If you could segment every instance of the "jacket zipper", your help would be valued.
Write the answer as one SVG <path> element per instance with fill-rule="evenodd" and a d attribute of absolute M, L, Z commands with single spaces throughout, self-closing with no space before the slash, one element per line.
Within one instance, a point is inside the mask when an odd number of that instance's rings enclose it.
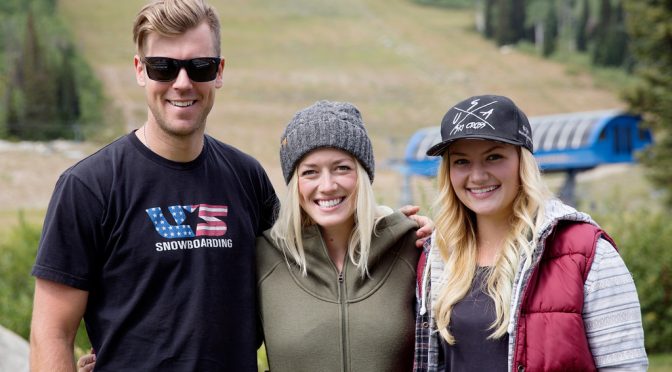
<path fill-rule="evenodd" d="M 349 370 L 347 360 L 348 362 L 347 341 L 347 332 L 346 328 L 347 326 L 346 321 L 347 317 L 346 298 L 346 289 L 344 279 L 345 264 L 342 271 L 338 273 L 339 299 L 341 310 L 341 321 L 342 343 L 343 371 L 346 372 Z"/>

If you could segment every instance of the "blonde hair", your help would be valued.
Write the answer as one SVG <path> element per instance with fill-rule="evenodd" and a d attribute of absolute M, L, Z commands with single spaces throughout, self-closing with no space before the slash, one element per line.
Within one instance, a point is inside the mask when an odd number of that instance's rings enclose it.
<path fill-rule="evenodd" d="M 133 28 L 133 39 L 139 56 L 144 56 L 144 47 L 147 36 L 151 33 L 156 33 L 165 37 L 175 37 L 199 25 L 205 21 L 209 26 L 214 37 L 214 45 L 216 56 L 210 57 L 219 57 L 221 53 L 221 49 L 220 22 L 215 10 L 203 0 L 155 0 L 144 6 L 139 12 L 136 17 Z"/>
<path fill-rule="evenodd" d="M 510 316 L 510 307 L 513 289 L 513 282 L 521 261 L 525 261 L 525 268 L 529 267 L 529 259 L 533 252 L 536 233 L 543 220 L 543 201 L 551 195 L 543 181 L 537 163 L 530 150 L 518 147 L 520 190 L 513 203 L 513 212 L 510 218 L 511 229 L 504 240 L 503 247 L 493 266 L 487 272 L 485 292 L 495 303 L 495 320 L 489 328 L 493 331 L 487 338 L 492 339 L 500 338 L 507 332 Z M 439 292 L 435 308 L 438 330 L 448 344 L 455 344 L 455 339 L 448 328 L 453 308 L 468 292 L 471 287 L 477 264 L 476 216 L 460 202 L 450 182 L 450 162 L 445 152 L 439 170 L 439 198 L 435 206 L 437 210 L 435 245 L 438 249 L 446 265 L 442 279 L 442 286 Z"/>
<path fill-rule="evenodd" d="M 357 268 L 362 277 L 368 276 L 368 270 L 367 263 L 371 246 L 372 235 L 378 222 L 386 215 L 392 212 L 389 208 L 377 206 L 369 176 L 358 160 L 355 159 L 357 176 L 355 196 L 355 225 L 349 238 L 348 253 L 350 260 Z M 307 275 L 306 260 L 302 237 L 302 228 L 315 224 L 302 209 L 299 202 L 298 177 L 298 167 L 296 167 L 288 184 L 287 193 L 280 206 L 278 217 L 271 230 L 271 237 L 276 245 L 282 249 L 288 264 L 296 264 L 303 275 Z"/>

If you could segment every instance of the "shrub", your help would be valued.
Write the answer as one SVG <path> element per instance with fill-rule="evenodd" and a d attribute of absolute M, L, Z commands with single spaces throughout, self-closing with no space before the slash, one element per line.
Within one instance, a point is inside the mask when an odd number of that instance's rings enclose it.
<path fill-rule="evenodd" d="M 18 226 L 7 235 L 0 244 L 0 310 L 2 325 L 27 339 L 29 335 L 34 285 L 34 281 L 30 274 L 30 270 L 34 261 L 40 234 L 39 228 L 26 223 L 22 213 L 20 213 Z"/>
<path fill-rule="evenodd" d="M 620 253 L 623 258 L 635 281 L 642 310 L 646 347 L 648 352 L 672 352 L 672 248 L 672 224 L 668 221 L 672 220 L 672 214 L 665 211 L 652 213 L 650 209 L 642 209 L 626 212 L 616 211 L 600 217 L 594 216 L 617 243 Z"/>
<path fill-rule="evenodd" d="M 35 259 L 41 231 L 40 227 L 26 222 L 23 213 L 19 212 L 17 226 L 6 234 L 0 243 L 0 324 L 16 333 L 25 339 L 29 339 L 34 289 L 34 278 L 29 274 Z M 76 340 L 76 351 L 78 355 L 91 346 L 82 323 L 79 328 Z"/>

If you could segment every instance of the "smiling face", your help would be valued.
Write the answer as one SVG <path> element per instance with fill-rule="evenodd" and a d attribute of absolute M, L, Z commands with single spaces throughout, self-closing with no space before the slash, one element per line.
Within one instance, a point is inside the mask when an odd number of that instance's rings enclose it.
<path fill-rule="evenodd" d="M 320 148 L 311 152 L 302 159 L 297 168 L 299 196 L 301 208 L 312 220 L 322 228 L 351 229 L 354 225 L 354 217 L 356 201 L 357 176 L 356 161 L 352 155 L 341 150 L 330 148 Z"/>
<path fill-rule="evenodd" d="M 176 79 L 170 82 L 162 82 L 151 80 L 146 74 L 144 64 L 136 54 L 134 61 L 136 72 L 136 79 L 139 85 L 144 87 L 149 110 L 148 115 L 148 124 L 173 137 L 190 137 L 203 134 L 205 127 L 206 119 L 214 103 L 216 89 L 222 87 L 222 73 L 224 65 L 224 59 L 220 63 L 217 76 L 214 80 L 206 82 L 195 82 L 190 80 L 185 69 L 181 69 Z M 200 57 L 218 57 L 214 46 L 215 38 L 207 23 L 203 22 L 197 26 L 178 36 L 172 37 L 167 37 L 154 33 L 148 34 L 145 43 L 144 57 L 166 57 L 185 60 Z"/>
<path fill-rule="evenodd" d="M 492 218 L 502 221 L 506 221 L 513 211 L 513 203 L 520 190 L 519 163 L 519 150 L 517 146 L 498 142 L 483 140 L 463 139 L 451 144 L 448 150 L 450 166 L 450 178 L 451 184 L 458 198 L 467 208 L 475 213 L 477 218 Z"/>

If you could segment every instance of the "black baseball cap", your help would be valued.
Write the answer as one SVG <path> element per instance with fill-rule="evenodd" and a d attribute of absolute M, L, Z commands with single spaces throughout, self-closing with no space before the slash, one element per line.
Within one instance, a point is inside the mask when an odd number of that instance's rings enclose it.
<path fill-rule="evenodd" d="M 461 139 L 482 139 L 498 141 L 524 147 L 533 153 L 533 147 L 531 127 L 528 118 L 515 104 L 512 100 L 506 97 L 497 95 L 481 95 L 468 98 L 454 105 L 444 116 L 441 123 L 441 142 L 431 147 L 427 152 L 427 156 L 441 156 L 454 141 Z"/>

